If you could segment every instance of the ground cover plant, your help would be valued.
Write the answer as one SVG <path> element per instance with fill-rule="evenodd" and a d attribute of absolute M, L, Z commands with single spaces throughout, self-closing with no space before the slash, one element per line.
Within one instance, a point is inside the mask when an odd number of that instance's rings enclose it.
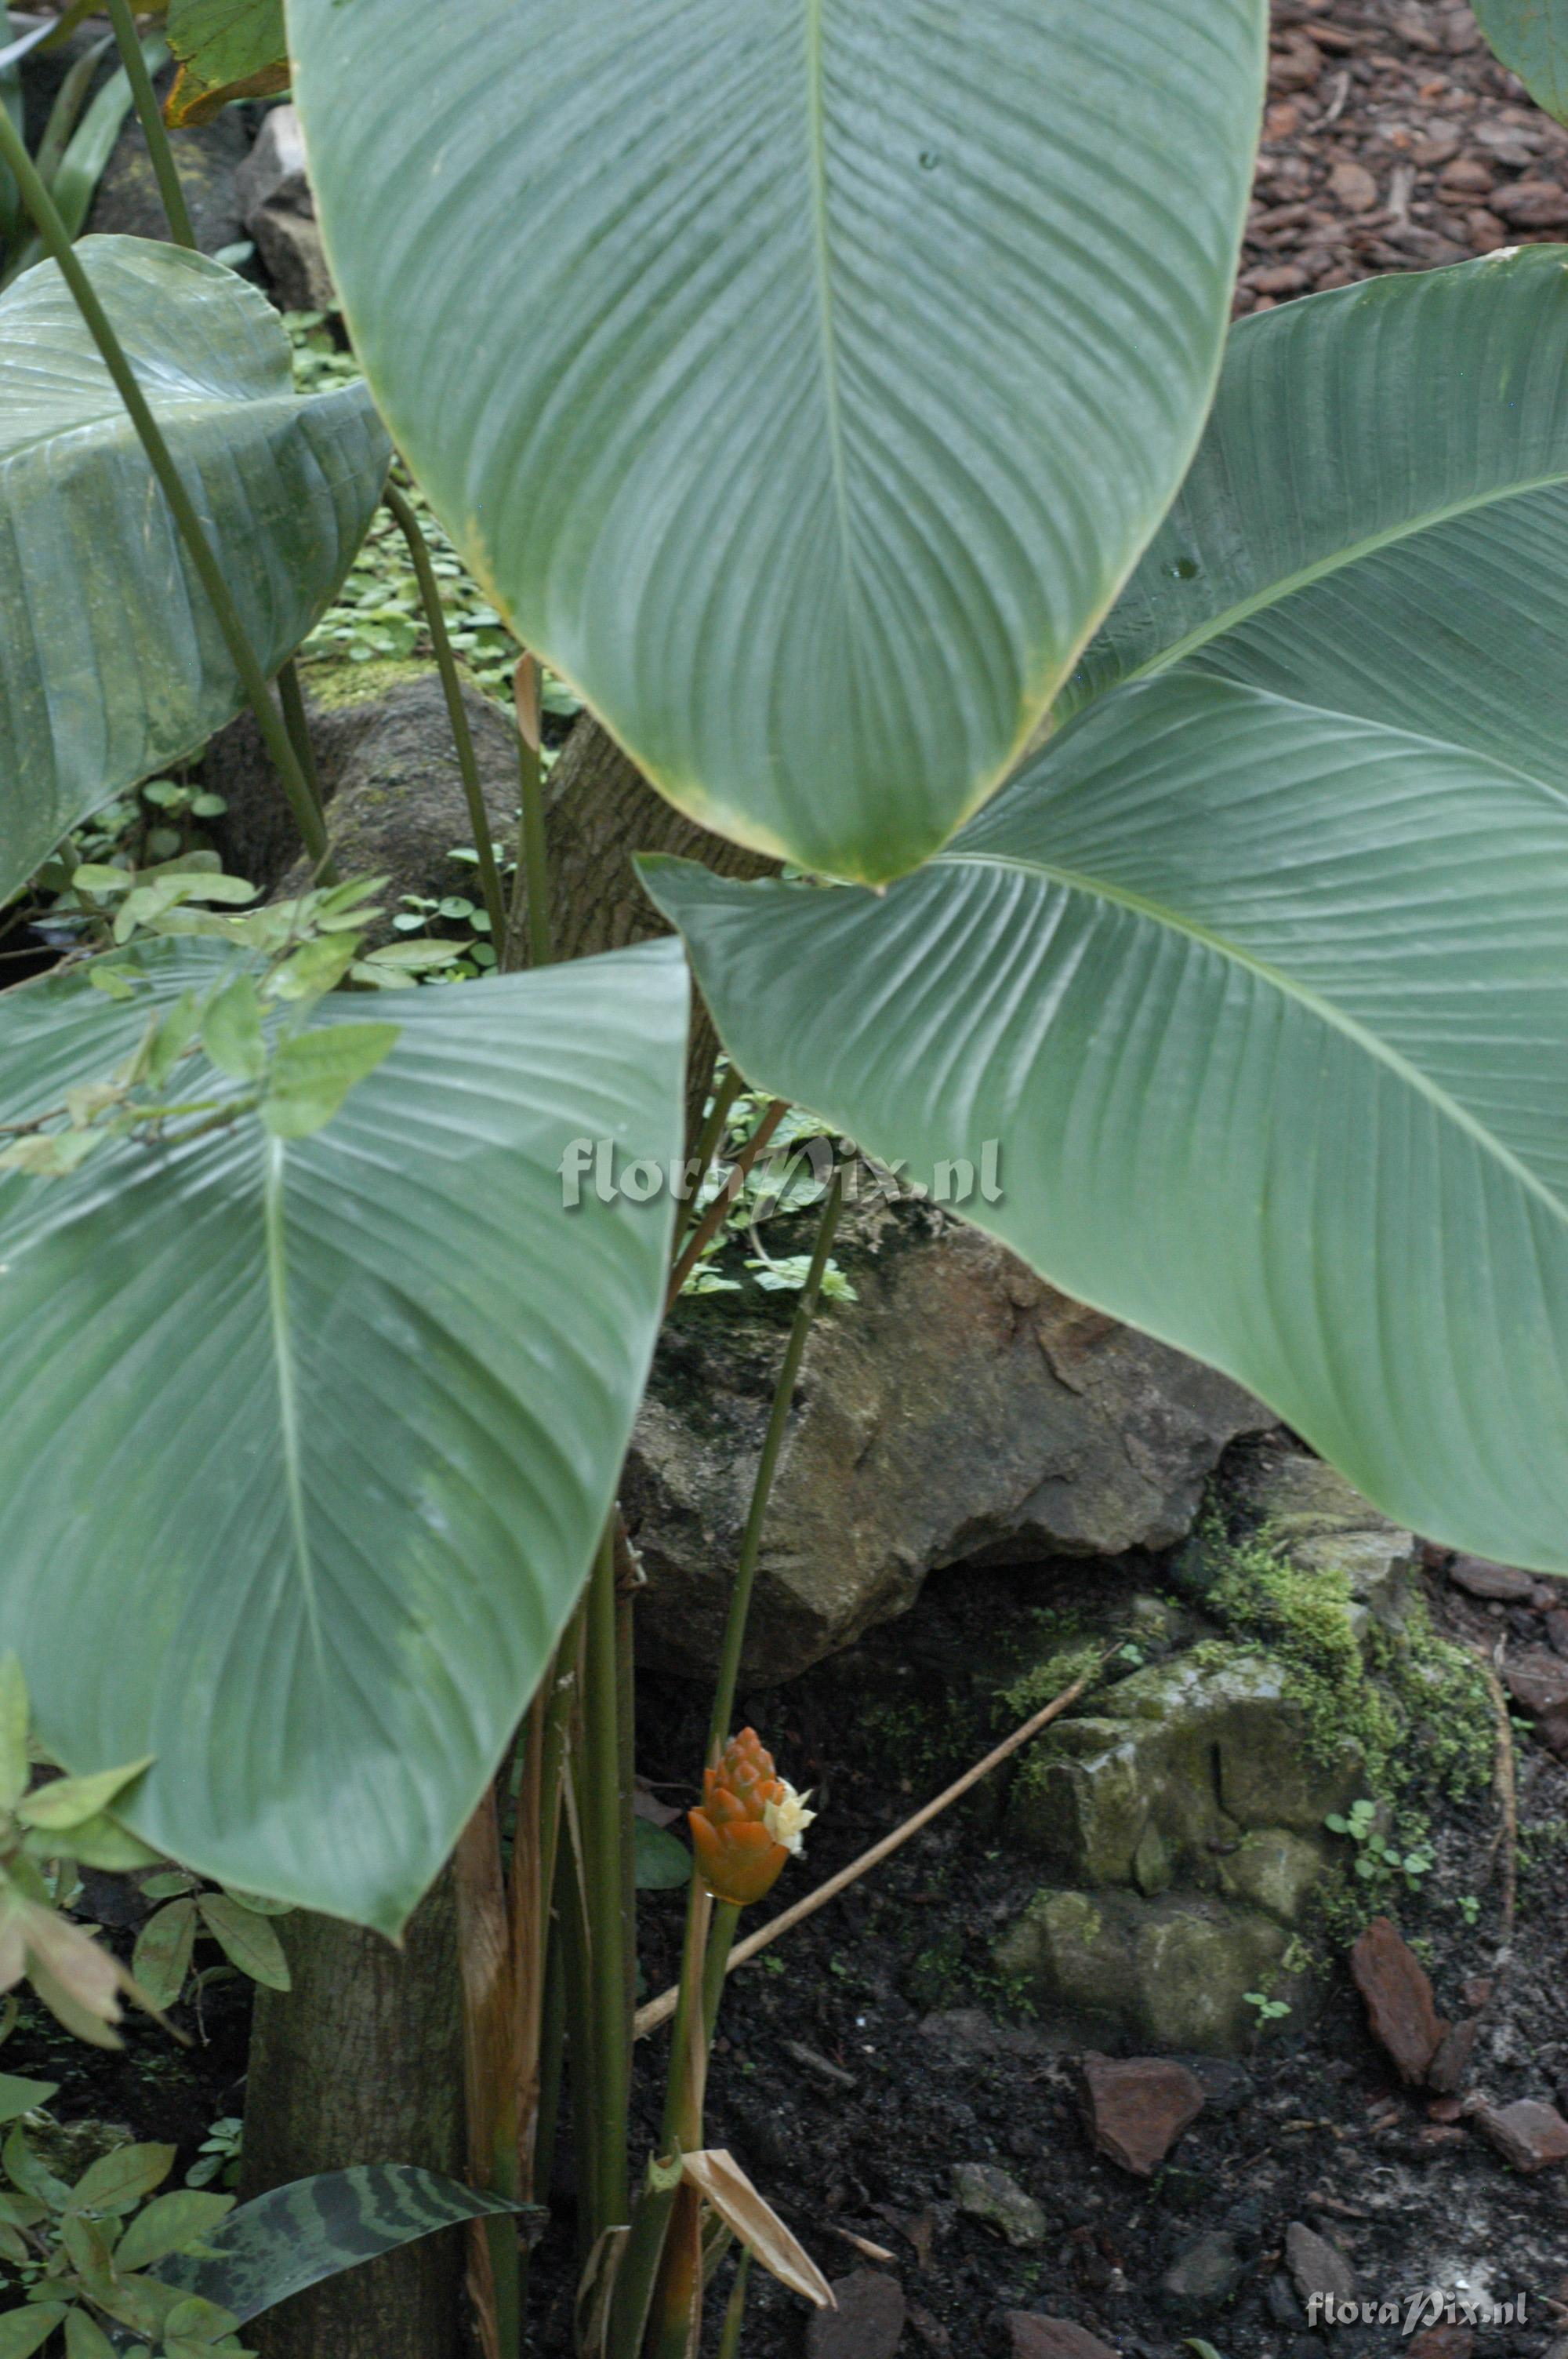
<path fill-rule="evenodd" d="M 296 386 L 288 335 L 254 288 L 192 248 L 135 23 L 110 11 L 177 241 L 86 240 L 13 117 L 0 114 L 5 233 L 39 241 L 0 300 L 0 898 L 55 864 L 76 925 L 71 956 L 0 1001 L 0 1396 L 7 1495 L 0 1642 L 20 1660 L 48 1757 L 103 1791 L 111 1838 L 261 1907 L 303 1908 L 397 1937 L 450 1863 L 463 1953 L 479 2332 L 497 2359 L 524 2347 L 526 2216 L 544 2186 L 567 2055 L 581 2243 L 580 2351 L 683 2359 L 727 2241 L 816 2303 L 824 2275 L 704 2125 L 705 2069 L 736 1924 L 802 1848 L 811 1811 L 734 1703 L 768 1492 L 807 1328 L 830 1281 L 841 1179 L 822 1190 L 736 1579 L 694 1813 L 690 1900 L 662 2133 L 650 2158 L 629 2141 L 633 1837 L 629 1668 L 637 1571 L 615 1507 L 619 1472 L 663 1317 L 730 1211 L 704 1176 L 728 1138 L 736 1189 L 784 1120 L 845 1136 L 941 1199 L 956 1168 L 1001 1172 L 964 1211 L 1055 1283 L 1241 1379 L 1386 1510 L 1441 1543 L 1563 1572 L 1567 816 L 1561 783 L 1568 279 L 1552 246 L 1330 293 L 1226 329 L 1263 77 L 1258 0 L 924 9 L 466 2 L 461 28 L 414 0 L 290 0 L 284 56 L 276 8 L 172 1 L 176 120 L 292 82 L 347 328 L 361 367 Z M 518 840 L 500 843 L 473 790 L 476 959 L 414 932 L 378 943 L 376 881 L 336 875 L 293 657 L 321 626 L 385 508 L 410 554 L 471 784 L 451 651 L 420 514 L 388 475 L 395 451 L 520 658 Z M 540 668 L 598 714 L 680 812 L 784 868 L 754 883 L 655 855 L 641 875 L 676 935 L 557 965 L 546 918 Z M 265 905 L 205 847 L 83 858 L 94 817 L 181 763 L 247 706 L 316 872 L 309 892 Z M 75 2329 L 41 2257 L 15 2313 L 92 2359 L 114 2251 L 74 2232 Z M 696 1076 L 704 1135 L 686 1136 L 693 980 L 729 1060 Z M 196 1929 L 243 1930 L 192 1884 L 170 1887 L 181 1980 Z M 15 1906 L 54 1919 L 28 1865 L 5 1865 Z"/>

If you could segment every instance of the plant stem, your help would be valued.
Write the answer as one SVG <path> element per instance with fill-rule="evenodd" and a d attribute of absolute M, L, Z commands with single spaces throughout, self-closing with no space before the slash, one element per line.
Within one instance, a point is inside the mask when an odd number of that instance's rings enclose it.
<path fill-rule="evenodd" d="M 665 1302 L 666 1316 L 709 1241 L 722 1224 L 746 1175 L 753 1166 L 788 1109 L 784 1100 L 773 1100 L 752 1136 L 740 1152 L 724 1184 L 694 1227 L 673 1268 Z"/>
<path fill-rule="evenodd" d="M 731 1109 L 743 1086 L 739 1071 L 730 1064 L 715 1095 L 697 1144 L 695 1157 L 699 1188 L 721 1145 Z"/>
<path fill-rule="evenodd" d="M 716 1766 L 728 1741 L 742 1650 L 772 1487 L 793 1404 L 795 1388 L 842 1208 L 842 1173 L 837 1167 L 823 1202 L 812 1261 L 796 1308 L 775 1388 L 730 1596 L 708 1737 L 708 1765 Z"/>
<path fill-rule="evenodd" d="M 742 2247 L 725 2314 L 717 2359 L 739 2359 L 752 2260 L 750 2248 Z"/>
<path fill-rule="evenodd" d="M 317 812 L 324 814 L 324 803 L 297 660 L 291 658 L 281 667 L 277 676 L 277 686 L 286 728 Z"/>
<path fill-rule="evenodd" d="M 553 962 L 553 946 L 549 910 L 548 858 L 544 795 L 544 773 L 537 697 L 537 667 L 535 659 L 524 654 L 516 668 L 515 689 L 521 798 L 521 821 L 517 867 L 508 926 L 501 963 L 509 972 L 524 965 L 523 950 L 526 940 L 528 966 L 536 967 Z"/>
<path fill-rule="evenodd" d="M 1096 1680 L 1113 1649 L 1093 1669 L 1071 1684 L 945 1790 L 844 1868 L 734 1948 L 726 1965 L 726 1973 L 743 1964 L 886 1860 L 971 1788 L 1076 1702 Z M 675 2015 L 678 2040 L 685 1988 L 684 1971 L 682 1979 L 640 2010 L 633 2024 L 636 2038 L 645 2037 Z"/>
<path fill-rule="evenodd" d="M 384 501 L 404 537 L 415 570 L 426 621 L 441 681 L 477 853 L 481 890 L 498 962 L 505 943 L 507 909 L 458 666 L 449 637 L 429 549 L 416 511 L 395 485 L 388 483 Z"/>
<path fill-rule="evenodd" d="M 197 251 L 197 241 L 161 111 L 136 32 L 129 0 L 108 0 L 108 12 L 134 102 L 147 144 L 150 158 L 173 242 L 190 250 Z"/>
<path fill-rule="evenodd" d="M 708 1941 L 704 1970 L 703 1996 L 703 2021 L 706 2044 L 711 2045 L 729 1962 L 741 1912 L 738 1904 L 719 1901 L 715 1906 L 712 1927 Z"/>
<path fill-rule="evenodd" d="M 305 846 L 325 879 L 332 880 L 324 826 L 263 670 L 191 498 L 116 333 L 52 201 L 5 109 L 0 107 L 0 160 L 10 168 L 46 250 L 56 262 L 128 413 L 210 603 L 271 757 L 276 766 Z"/>
<path fill-rule="evenodd" d="M 595 2066 L 592 2118 L 579 2126 L 580 2141 L 590 2156 L 594 2236 L 628 2222 L 627 2141 L 630 2093 L 630 2010 L 627 2006 L 622 1869 L 622 1781 L 617 1655 L 614 1518 L 607 1526 L 589 1583 L 585 1630 L 583 1833 L 591 1950 L 591 2001 Z"/>

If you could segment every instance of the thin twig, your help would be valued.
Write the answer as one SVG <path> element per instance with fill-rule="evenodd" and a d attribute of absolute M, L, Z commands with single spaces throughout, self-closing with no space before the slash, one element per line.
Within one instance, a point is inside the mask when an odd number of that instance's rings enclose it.
<path fill-rule="evenodd" d="M 1501 1851 L 1500 1883 L 1501 1940 L 1497 1970 L 1499 1975 L 1509 1963 L 1516 1921 L 1519 1836 L 1516 1762 L 1511 1719 L 1508 1701 L 1496 1666 L 1486 1653 L 1477 1648 L 1477 1655 L 1494 1707 L 1497 1729 L 1495 1785 L 1501 1809 L 1501 1822 L 1493 1852 Z"/>
<path fill-rule="evenodd" d="M 845 1868 L 732 1950 L 728 1971 L 733 1972 L 786 1932 L 794 1929 L 893 1854 L 936 1817 L 1082 1697 L 1117 1650 L 1111 1647 L 1099 1661 L 934 1799 Z M 680 1991 L 677 1984 L 641 2008 L 634 2021 L 634 2035 L 640 2038 L 660 2027 L 675 2013 Z"/>

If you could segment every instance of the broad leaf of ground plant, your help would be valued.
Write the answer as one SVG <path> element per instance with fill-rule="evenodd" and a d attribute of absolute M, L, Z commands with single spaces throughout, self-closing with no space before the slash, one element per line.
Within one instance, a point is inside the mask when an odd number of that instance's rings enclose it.
<path fill-rule="evenodd" d="M 939 859 L 880 898 L 860 890 L 728 884 L 686 864 L 649 864 L 654 894 L 687 934 L 697 974 L 730 1051 L 759 1085 L 799 1100 L 929 1186 L 936 1165 L 1000 1141 L 1000 1201 L 973 1197 L 964 1210 L 1066 1290 L 1222 1367 L 1257 1392 L 1395 1517 L 1437 1538 L 1511 1561 L 1568 1571 L 1568 801 L 1482 756 L 1224 682 L 1185 675 L 1123 689 L 1065 732 Z"/>
<path fill-rule="evenodd" d="M 935 1164 L 1000 1142 L 1003 1201 L 965 1209 L 1065 1288 L 1224 1367 L 1263 1396 L 1388 1511 L 1426 1533 L 1507 1560 L 1568 1571 L 1568 254 L 1539 247 L 1453 270 L 1370 283 L 1244 322 L 1233 337 L 1212 419 L 1183 494 L 1069 690 L 1078 714 L 933 865 L 886 895 L 726 884 L 667 864 L 652 875 L 656 898 L 682 926 L 726 1044 L 754 1083 L 795 1098 L 929 1182 Z"/>
<path fill-rule="evenodd" d="M 988 0 L 888 9 L 849 0 L 469 0 L 460 13 L 418 0 L 291 0 L 296 85 L 330 258 L 375 397 L 442 522 L 521 638 L 579 688 L 666 796 L 728 836 L 835 875 L 877 881 L 933 852 L 1010 768 L 1177 487 L 1214 386 L 1256 132 L 1266 14 L 1260 0 Z"/>
<path fill-rule="evenodd" d="M 26 1662 L 43 1740 L 75 1771 L 155 1756 L 124 1816 L 157 1849 L 234 1886 L 396 1930 L 449 1853 L 542 1673 L 601 1533 L 657 1327 L 667 1267 L 672 1200 L 562 1202 L 561 1158 L 579 1136 L 667 1167 L 679 1149 L 687 985 L 678 944 L 671 940 L 524 977 L 400 995 L 397 1040 L 311 1136 L 278 1136 L 253 1114 L 181 1142 L 113 1141 L 65 1180 L 0 1179 L 0 1408 L 9 1468 L 0 1627 Z M 0 998 L 0 1100 L 10 1121 L 38 1114 L 131 1052 L 154 1006 L 211 984 L 226 951 L 158 945 L 121 962 L 148 980 L 123 1005 L 66 973 Z M 320 1002 L 306 1038 L 381 1019 L 380 996 Z M 243 1091 L 196 1054 L 180 1077 L 185 1102 Z"/>
<path fill-rule="evenodd" d="M 1519 78 L 1538 103 L 1560 121 L 1568 122 L 1568 0 L 1474 0 L 1475 13 L 1487 41 L 1502 62 Z"/>
<path fill-rule="evenodd" d="M 0 904 L 16 891 L 70 829 L 128 786 L 200 747 L 245 701 L 232 663 L 121 401 L 55 265 L 40 264 L 0 298 Z M 253 645 L 269 673 L 302 641 L 336 593 L 380 498 L 390 451 L 362 386 L 302 398 L 294 394 L 288 342 L 264 297 L 219 264 L 169 245 L 116 237 L 86 240 L 79 250 L 206 521 Z"/>

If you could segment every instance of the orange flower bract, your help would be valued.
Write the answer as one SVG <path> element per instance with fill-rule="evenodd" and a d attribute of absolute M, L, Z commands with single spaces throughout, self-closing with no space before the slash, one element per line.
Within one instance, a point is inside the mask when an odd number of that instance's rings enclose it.
<path fill-rule="evenodd" d="M 712 1898 L 742 1907 L 762 1898 L 772 1888 L 788 1858 L 800 1848 L 800 1832 L 812 1817 L 788 1783 L 776 1777 L 773 1761 L 754 1731 L 748 1728 L 730 1740 L 718 1767 L 704 1772 L 704 1802 L 688 1815 L 697 1865 Z"/>

